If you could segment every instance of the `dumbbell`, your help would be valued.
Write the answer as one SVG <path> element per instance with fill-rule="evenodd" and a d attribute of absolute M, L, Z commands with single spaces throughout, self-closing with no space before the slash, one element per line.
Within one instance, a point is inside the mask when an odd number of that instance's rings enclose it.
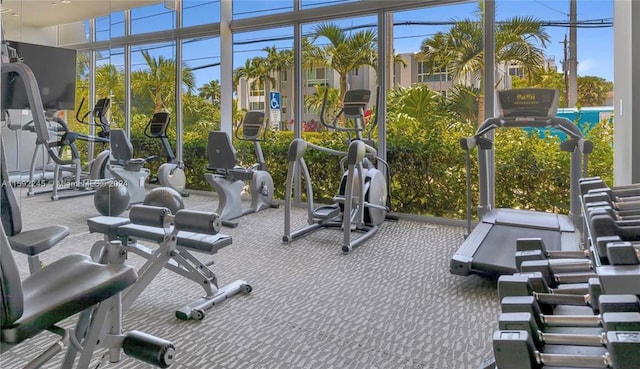
<path fill-rule="evenodd" d="M 518 271 L 522 261 L 527 260 L 537 260 L 563 258 L 587 258 L 591 255 L 588 249 L 571 251 L 567 250 L 548 250 L 542 238 L 519 238 L 516 242 L 516 264 Z"/>
<path fill-rule="evenodd" d="M 579 355 L 574 353 L 558 354 L 544 353 L 536 350 L 533 340 L 526 330 L 499 330 L 493 334 L 493 349 L 497 367 L 501 369 L 537 369 L 549 366 L 576 367 L 627 369 L 635 369 L 640 368 L 640 356 L 638 352 L 640 348 L 640 333 L 636 332 L 614 331 L 606 333 L 606 346 L 608 351 L 601 354 Z"/>
<path fill-rule="evenodd" d="M 540 293 L 571 294 L 584 294 L 589 293 L 589 282 L 582 283 L 560 284 L 554 288 L 550 287 L 547 280 L 541 272 L 532 272 L 530 273 L 515 273 L 512 275 L 503 275 L 498 280 L 498 292 L 499 296 L 519 295 L 529 295 L 533 292 Z"/>
<path fill-rule="evenodd" d="M 622 185 L 610 187 L 603 181 L 601 177 L 587 177 L 579 180 L 579 184 L 580 190 L 582 195 L 592 192 L 596 192 L 600 191 L 609 192 L 616 197 L 626 198 L 627 197 L 640 195 L 640 187 L 638 184 Z"/>
<path fill-rule="evenodd" d="M 531 313 L 525 312 L 521 313 L 502 313 L 499 317 L 499 330 L 523 330 L 528 332 L 534 344 L 537 349 L 542 349 L 545 344 L 571 345 L 578 346 L 593 346 L 598 347 L 606 344 L 606 333 L 613 331 L 627 331 L 640 332 L 640 313 L 635 312 L 611 313 L 604 313 L 601 317 L 601 322 L 602 330 L 598 329 L 597 334 L 585 334 L 585 328 L 565 327 L 562 329 L 562 333 L 552 332 L 544 332 L 544 327 L 539 326 Z"/>
<path fill-rule="evenodd" d="M 593 209 L 588 218 L 592 239 L 603 236 L 610 236 L 617 235 L 622 239 L 632 241 L 640 239 L 640 220 L 626 220 L 618 221 L 613 218 L 605 211 L 601 209 Z"/>
<path fill-rule="evenodd" d="M 501 300 L 501 309 L 502 313 L 529 313 L 535 320 L 538 327 L 602 327 L 602 314 L 612 312 L 629 312 L 640 313 L 640 301 L 636 295 L 602 295 L 599 300 L 599 308 L 600 314 L 596 315 L 562 315 L 544 314 L 543 310 L 533 296 L 507 296 Z"/>
<path fill-rule="evenodd" d="M 501 300 L 507 296 L 532 296 L 542 306 L 541 310 L 546 313 L 552 313 L 556 304 L 557 305 L 590 306 L 596 314 L 598 310 L 598 299 L 602 293 L 598 278 L 591 278 L 588 284 L 579 286 L 573 289 L 550 289 L 544 283 L 544 279 L 540 277 L 540 273 L 533 273 L 532 277 L 526 274 L 514 275 L 502 275 L 498 280 L 498 295 Z"/>
<path fill-rule="evenodd" d="M 593 190 L 588 193 L 583 195 L 583 203 L 587 208 L 593 206 L 608 205 L 617 210 L 627 211 L 625 210 L 633 211 L 640 208 L 640 196 L 615 196 L 609 191 L 597 190 Z"/>
<path fill-rule="evenodd" d="M 636 220 L 640 219 L 640 201 L 633 204 L 637 204 L 634 207 L 617 205 L 618 206 L 614 208 L 610 203 L 604 202 L 595 202 L 586 204 L 585 215 L 589 218 L 591 214 L 598 213 L 605 213 L 607 214 L 617 221 L 632 220 Z M 633 203 L 622 203 L 625 204 L 631 204 Z"/>
<path fill-rule="evenodd" d="M 583 283 L 588 281 L 589 279 L 597 276 L 593 268 L 593 263 L 588 259 L 546 259 L 542 260 L 523 260 L 518 271 L 522 273 L 527 273 L 540 272 L 546 280 L 548 285 L 554 287 L 566 283 Z"/>
<path fill-rule="evenodd" d="M 606 245 L 607 254 L 608 262 L 612 265 L 634 265 L 640 263 L 640 250 L 637 243 L 633 243 L 628 241 L 621 241 L 617 242 L 611 242 Z"/>

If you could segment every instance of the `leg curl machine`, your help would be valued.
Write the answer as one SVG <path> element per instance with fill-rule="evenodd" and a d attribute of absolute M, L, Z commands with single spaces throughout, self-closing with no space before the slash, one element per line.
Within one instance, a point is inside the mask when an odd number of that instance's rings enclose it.
<path fill-rule="evenodd" d="M 236 151 L 232 144 L 230 137 L 225 132 L 215 131 L 209 133 L 207 153 L 209 162 L 206 168 L 214 173 L 205 173 L 205 178 L 213 187 L 218 195 L 219 201 L 216 211 L 221 217 L 223 226 L 236 227 L 238 223 L 233 220 L 247 214 L 254 213 L 267 208 L 278 208 L 277 204 L 273 203 L 273 194 L 274 190 L 273 179 L 267 170 L 260 142 L 265 140 L 266 133 L 265 124 L 265 114 L 261 111 L 248 111 L 240 125 L 236 127 L 235 134 L 238 139 L 253 142 L 258 163 L 248 168 L 237 166 Z M 251 198 L 251 204 L 249 208 L 243 209 L 241 195 L 247 181 Z M 242 126 L 242 137 L 238 132 Z"/>
<path fill-rule="evenodd" d="M 126 310 L 152 281 L 163 268 L 167 269 L 193 281 L 204 288 L 205 292 L 204 296 L 188 304 L 176 311 L 176 317 L 183 320 L 195 319 L 200 320 L 204 319 L 206 310 L 240 292 L 251 293 L 252 287 L 244 280 L 237 280 L 220 288 L 215 274 L 210 268 L 212 263 L 202 263 L 192 252 L 212 254 L 232 243 L 231 236 L 218 233 L 220 229 L 220 217 L 215 213 L 185 210 L 179 210 L 173 216 L 168 208 L 142 205 L 136 205 L 130 209 L 129 218 L 100 216 L 88 219 L 89 231 L 104 234 L 104 240 L 94 244 L 91 253 L 94 259 L 107 264 L 123 262 L 129 252 L 148 259 L 138 272 L 140 276 L 137 282 L 123 294 L 122 308 Z M 143 240 L 155 242 L 160 246 L 153 251 L 134 240 Z"/>

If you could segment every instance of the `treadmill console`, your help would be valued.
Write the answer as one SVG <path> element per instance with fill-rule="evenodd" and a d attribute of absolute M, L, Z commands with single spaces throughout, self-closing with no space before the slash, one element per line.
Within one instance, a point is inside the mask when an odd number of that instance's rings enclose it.
<path fill-rule="evenodd" d="M 550 118 L 555 117 L 558 109 L 559 93 L 557 89 L 535 88 L 527 88 L 523 89 L 515 89 L 498 91 L 499 105 L 501 118 L 509 120 L 529 120 L 535 118 Z"/>

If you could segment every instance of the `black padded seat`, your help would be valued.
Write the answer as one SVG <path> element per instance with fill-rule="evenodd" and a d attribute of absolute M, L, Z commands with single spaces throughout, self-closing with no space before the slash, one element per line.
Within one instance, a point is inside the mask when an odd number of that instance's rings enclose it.
<path fill-rule="evenodd" d="M 232 239 L 229 235 L 220 234 L 212 235 L 181 231 L 179 231 L 177 237 L 177 246 L 186 248 L 198 252 L 210 254 L 214 254 L 220 249 L 232 244 Z M 118 228 L 118 233 L 120 237 L 137 238 L 152 241 L 159 243 L 163 242 L 165 237 L 165 231 L 161 228 L 132 224 L 127 224 Z"/>
<path fill-rule="evenodd" d="M 116 239 L 118 234 L 118 227 L 131 223 L 128 217 L 124 217 L 98 216 L 87 219 L 87 221 L 90 233 L 98 233 L 107 235 L 109 239 Z"/>
<path fill-rule="evenodd" d="M 69 235 L 69 231 L 68 227 L 58 225 L 54 225 L 38 229 L 24 231 L 8 238 L 11 248 L 16 251 L 26 255 L 33 256 L 51 248 L 63 239 Z"/>
<path fill-rule="evenodd" d="M 22 292 L 24 300 L 24 308 L 22 316 L 14 322 L 2 327 L 1 338 L 2 342 L 13 345 L 32 337 L 58 322 L 84 310 L 122 291 L 133 284 L 137 280 L 137 275 L 133 268 L 122 264 L 116 265 L 104 265 L 92 262 L 89 256 L 77 254 L 72 254 L 56 261 L 22 281 Z"/>

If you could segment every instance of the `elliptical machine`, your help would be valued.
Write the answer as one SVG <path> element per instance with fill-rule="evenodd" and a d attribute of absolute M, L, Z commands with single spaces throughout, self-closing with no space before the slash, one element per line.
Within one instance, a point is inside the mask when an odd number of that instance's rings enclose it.
<path fill-rule="evenodd" d="M 85 140 L 103 144 L 103 149 L 92 161 L 89 166 L 90 179 L 94 180 L 112 178 L 108 168 L 108 163 L 110 159 L 110 150 L 104 148 L 104 145 L 110 143 L 110 123 L 107 117 L 107 113 L 110 107 L 110 98 L 100 98 L 95 104 L 92 110 L 88 110 L 84 115 L 80 116 L 80 111 L 84 104 L 85 98 L 83 98 L 76 112 L 76 121 L 82 124 L 90 126 L 95 126 L 98 130 L 95 136 L 84 135 L 88 138 Z M 90 123 L 88 118 L 90 114 L 93 118 L 94 123 Z"/>
<path fill-rule="evenodd" d="M 183 197 L 187 197 L 189 194 L 185 192 L 186 184 L 186 176 L 184 172 L 184 163 L 178 160 L 172 149 L 168 140 L 167 131 L 171 118 L 168 112 L 159 112 L 154 114 L 145 129 L 144 133 L 146 137 L 154 139 L 160 139 L 166 154 L 166 162 L 160 165 L 157 172 L 157 176 L 151 179 L 149 183 L 158 183 L 162 186 L 171 188 L 179 192 Z M 147 159 L 151 160 L 156 157 Z"/>
<path fill-rule="evenodd" d="M 40 148 L 47 149 L 43 146 L 45 141 L 35 126 L 35 120 L 29 123 L 22 128 L 35 132 L 38 136 L 36 149 L 33 156 L 30 169 L 30 177 L 27 195 L 32 196 L 44 193 L 51 193 L 51 199 L 55 201 L 60 199 L 95 194 L 95 187 L 113 176 L 108 169 L 108 164 L 110 157 L 110 151 L 106 149 L 89 162 L 84 171 L 81 165 L 80 153 L 76 145 L 76 141 L 83 141 L 94 143 L 109 144 L 110 124 L 105 117 L 111 101 L 106 97 L 98 101 L 93 110 L 88 112 L 79 118 L 81 108 L 84 103 L 83 99 L 76 114 L 76 121 L 86 125 L 95 125 L 99 127 L 98 135 L 90 135 L 72 131 L 64 120 L 50 111 L 45 112 L 45 120 L 56 128 L 48 132 L 48 136 L 59 138 L 53 147 L 57 147 L 57 156 L 62 158 L 65 147 L 70 150 L 73 164 L 60 165 L 49 155 L 55 163 L 53 167 L 53 186 L 51 190 L 35 191 L 34 181 L 37 177 L 36 168 Z M 72 172 L 75 180 L 68 183 L 68 186 L 61 187 L 64 172 Z M 89 123 L 86 119 L 91 113 L 96 123 Z M 70 193 L 62 194 L 58 193 L 67 190 L 76 190 Z M 48 170 L 44 165 L 43 171 Z M 41 177 L 46 178 L 44 172 Z"/>
<path fill-rule="evenodd" d="M 371 92 L 365 88 L 346 91 L 342 108 L 328 125 L 325 121 L 324 115 L 327 98 L 325 94 L 320 115 L 320 122 L 328 128 L 348 133 L 348 150 L 344 152 L 331 149 L 309 143 L 301 139 L 294 139 L 289 146 L 289 165 L 286 182 L 285 207 L 285 221 L 283 242 L 288 243 L 317 229 L 330 227 L 341 228 L 343 232 L 342 253 L 348 253 L 376 234 L 381 223 L 386 219 L 390 210 L 390 197 L 388 196 L 389 178 L 373 164 L 373 160 L 383 164 L 389 174 L 388 164 L 378 157 L 370 139 L 363 139 L 363 132 L 370 132 L 376 125 L 375 120 L 367 129 L 364 122 L 365 110 L 370 98 Z M 342 166 L 344 172 L 337 195 L 333 198 L 334 204 L 314 208 L 313 199 L 313 191 L 309 172 L 303 155 L 308 148 L 332 155 L 343 157 Z M 307 226 L 295 231 L 291 230 L 292 199 L 294 186 L 302 184 L 294 181 L 300 172 L 305 184 L 307 203 Z M 353 127 L 337 125 L 341 117 L 353 122 Z M 360 233 L 359 237 L 353 238 L 354 231 Z"/>
<path fill-rule="evenodd" d="M 223 226 L 236 227 L 238 223 L 233 220 L 247 214 L 254 213 L 267 208 L 277 208 L 278 204 L 272 203 L 274 189 L 273 180 L 267 169 L 260 143 L 266 139 L 265 116 L 264 111 L 248 111 L 240 124 L 236 126 L 234 133 L 237 139 L 253 142 L 257 163 L 247 168 L 237 166 L 236 151 L 232 144 L 230 137 L 225 132 L 213 131 L 209 133 L 207 150 L 208 162 L 207 169 L 214 173 L 205 173 L 205 178 L 213 187 L 218 195 L 219 201 L 216 213 L 220 215 Z M 251 204 L 249 208 L 243 209 L 241 195 L 247 181 L 251 198 Z M 238 133 L 242 127 L 242 136 Z"/>

